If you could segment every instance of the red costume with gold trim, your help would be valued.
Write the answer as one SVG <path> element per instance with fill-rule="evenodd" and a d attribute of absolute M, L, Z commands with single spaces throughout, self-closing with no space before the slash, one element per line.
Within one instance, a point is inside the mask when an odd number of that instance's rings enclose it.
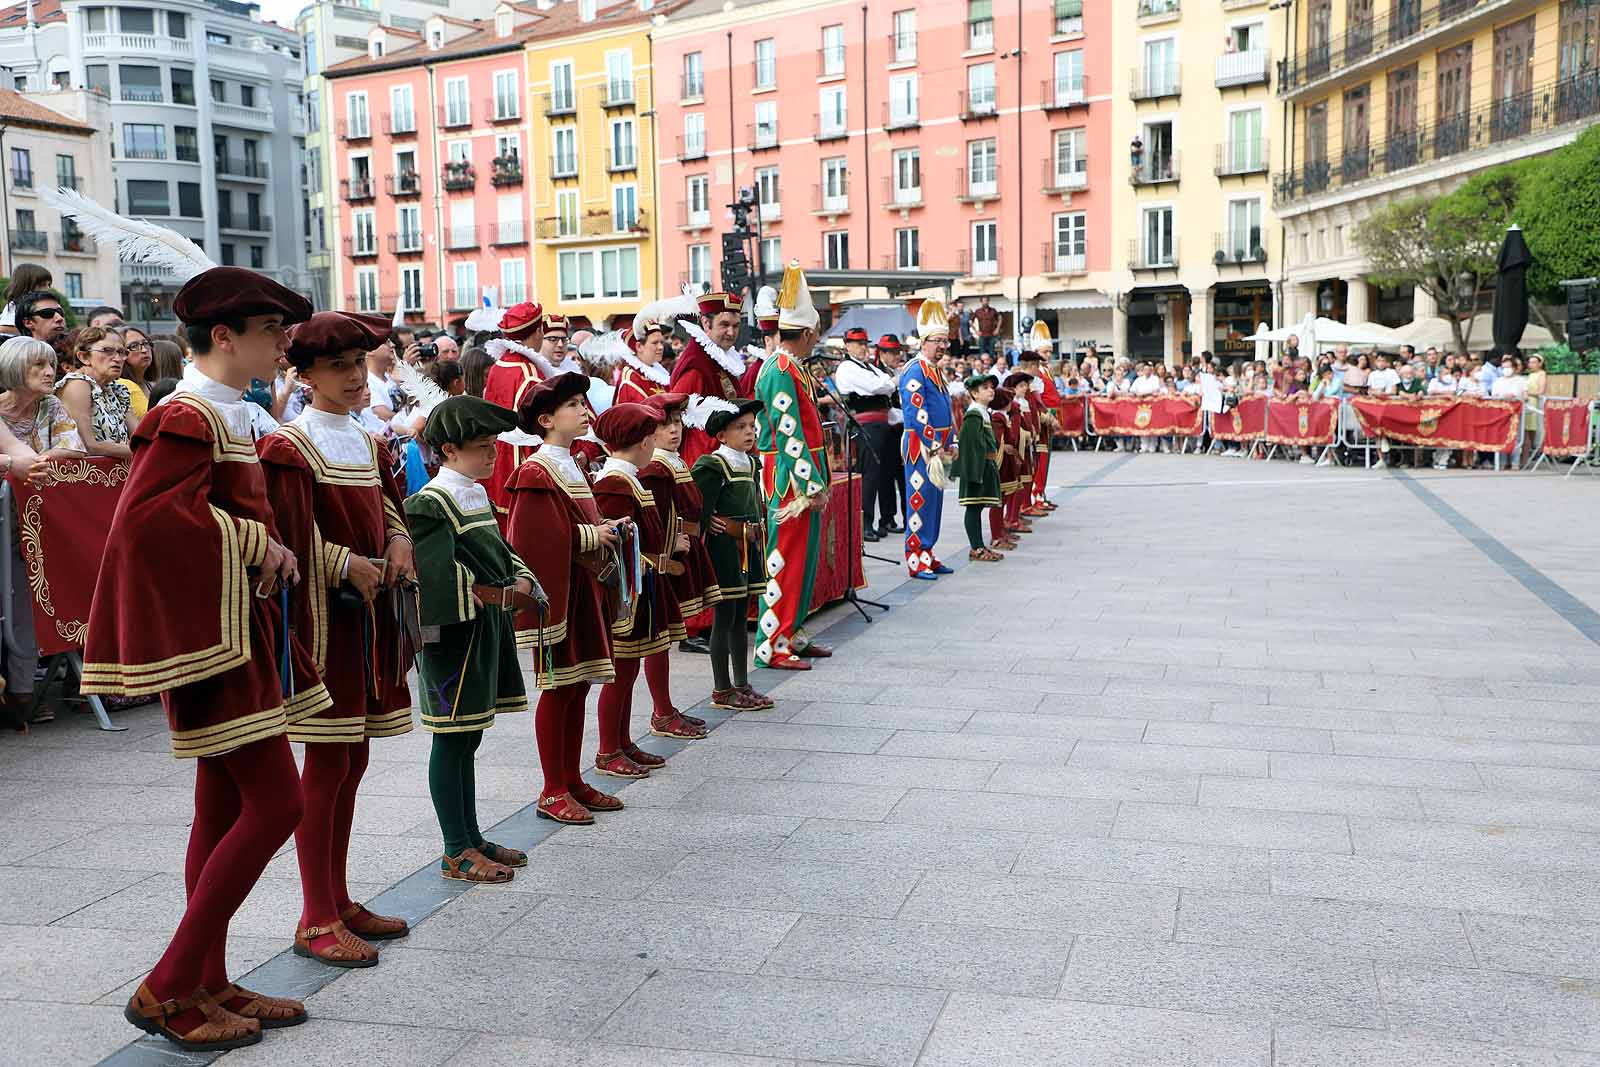
<path fill-rule="evenodd" d="M 146 415 L 133 435 L 130 476 L 113 518 L 86 636 L 82 691 L 126 697 L 162 694 L 176 757 L 215 756 L 285 732 L 290 724 L 329 708 L 332 699 L 317 674 L 313 656 L 292 629 L 284 634 L 278 597 L 254 597 L 248 572 L 264 562 L 269 537 L 280 542 L 254 442 L 232 432 L 216 407 L 193 393 L 178 393 Z M 153 544 L 184 564 L 181 589 L 170 586 L 171 573 L 153 567 L 141 556 Z M 286 640 L 292 692 L 285 695 L 279 671 Z"/>
<path fill-rule="evenodd" d="M 616 388 L 614 403 L 644 403 L 648 398 L 668 391 L 668 386 L 652 381 L 643 373 L 634 367 L 624 363 Z"/>
<path fill-rule="evenodd" d="M 529 388 L 543 380 L 543 375 L 531 358 L 509 347 L 488 370 L 485 380 L 484 399 L 512 411 L 517 411 Z M 489 480 L 483 483 L 503 530 L 510 503 L 505 484 L 516 469 L 533 454 L 532 446 L 513 445 L 497 439 L 495 468 Z"/>
<path fill-rule="evenodd" d="M 593 491 L 600 514 L 609 519 L 628 518 L 636 525 L 646 573 L 645 589 L 632 603 L 628 617 L 612 624 L 613 659 L 642 659 L 669 648 L 671 642 L 687 636 L 677 601 L 665 580 L 665 567 L 671 545 L 663 512 L 637 475 L 612 468 L 603 472 L 594 480 Z"/>
<path fill-rule="evenodd" d="M 705 539 L 707 531 L 700 526 L 704 505 L 703 496 L 689 469 L 678 454 L 658 449 L 654 461 L 640 472 L 640 480 L 650 488 L 659 508 L 665 494 L 670 495 L 676 531 L 686 533 L 690 543 L 689 551 L 678 560 L 685 566 L 682 574 L 668 575 L 668 583 L 677 599 L 682 616 L 687 620 L 708 610 L 721 600 L 721 590 Z M 665 476 L 671 476 L 670 488 L 666 485 Z"/>

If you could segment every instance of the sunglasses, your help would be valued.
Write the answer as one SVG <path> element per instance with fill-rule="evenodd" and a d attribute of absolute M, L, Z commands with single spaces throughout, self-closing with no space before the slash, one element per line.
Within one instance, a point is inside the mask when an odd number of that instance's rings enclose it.
<path fill-rule="evenodd" d="M 35 310 L 30 317 L 55 318 L 64 318 L 64 311 L 60 308 L 44 308 Z"/>

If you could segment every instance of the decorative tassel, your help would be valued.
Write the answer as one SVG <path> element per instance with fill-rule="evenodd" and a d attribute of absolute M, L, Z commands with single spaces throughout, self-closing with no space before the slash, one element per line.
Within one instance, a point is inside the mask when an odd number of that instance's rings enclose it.
<path fill-rule="evenodd" d="M 797 261 L 793 261 L 786 266 L 778 292 L 776 304 L 779 309 L 793 309 L 797 304 L 801 282 L 803 276 Z"/>

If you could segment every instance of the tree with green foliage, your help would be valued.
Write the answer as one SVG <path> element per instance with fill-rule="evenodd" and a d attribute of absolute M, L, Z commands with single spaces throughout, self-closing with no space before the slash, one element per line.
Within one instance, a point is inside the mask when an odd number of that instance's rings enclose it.
<path fill-rule="evenodd" d="M 1521 163 L 1494 168 L 1475 176 L 1449 195 L 1435 199 L 1417 198 L 1392 204 L 1360 223 L 1353 238 L 1368 264 L 1368 281 L 1383 288 L 1410 285 L 1433 296 L 1441 315 L 1449 321 L 1456 350 L 1465 354 L 1468 340 L 1462 326 L 1473 316 L 1475 293 L 1494 272 L 1498 251 L 1528 169 Z"/>
<path fill-rule="evenodd" d="M 1560 280 L 1600 276 L 1600 125 L 1586 130 L 1570 145 L 1534 161 L 1517 204 L 1516 221 L 1522 226 L 1534 261 L 1527 278 L 1531 296 L 1551 303 L 1566 300 Z"/>

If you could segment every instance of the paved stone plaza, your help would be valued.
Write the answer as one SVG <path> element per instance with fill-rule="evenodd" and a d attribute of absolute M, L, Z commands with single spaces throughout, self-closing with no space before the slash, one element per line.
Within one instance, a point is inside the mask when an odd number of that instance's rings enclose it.
<path fill-rule="evenodd" d="M 833 609 L 838 655 L 810 675 L 755 675 L 781 706 L 724 722 L 650 779 L 620 790 L 629 808 L 592 828 L 556 829 L 531 818 L 538 780 L 530 714 L 503 718 L 486 737 L 477 772 L 485 825 L 508 819 L 495 838 L 535 849 L 511 886 L 466 888 L 437 878 L 438 839 L 426 788 L 427 734 L 376 742 L 358 813 L 351 874 L 378 906 L 422 921 L 374 970 L 335 973 L 285 953 L 300 907 L 292 844 L 274 862 L 236 920 L 229 953 L 261 991 L 307 994 L 313 1021 L 223 1059 L 226 1064 L 761 1067 L 814 1062 L 932 1067 L 1254 1065 L 1285 1067 L 1570 1067 L 1600 1064 L 1600 674 L 1599 482 L 1579 477 L 1362 472 L 1208 458 L 1056 454 L 1057 512 L 1003 565 L 971 565 L 936 583 L 901 583 L 897 567 L 869 563 L 872 592 L 895 606 L 869 626 Z M 0 1064 L 194 1063 L 134 1037 L 120 1010 L 178 917 L 193 767 L 172 760 L 158 709 L 123 713 L 128 733 L 100 735 L 80 720 L 0 738 Z M 707 660 L 678 656 L 672 667 L 684 702 L 707 692 Z M 952 561 L 966 557 L 953 503 L 942 548 Z"/>

